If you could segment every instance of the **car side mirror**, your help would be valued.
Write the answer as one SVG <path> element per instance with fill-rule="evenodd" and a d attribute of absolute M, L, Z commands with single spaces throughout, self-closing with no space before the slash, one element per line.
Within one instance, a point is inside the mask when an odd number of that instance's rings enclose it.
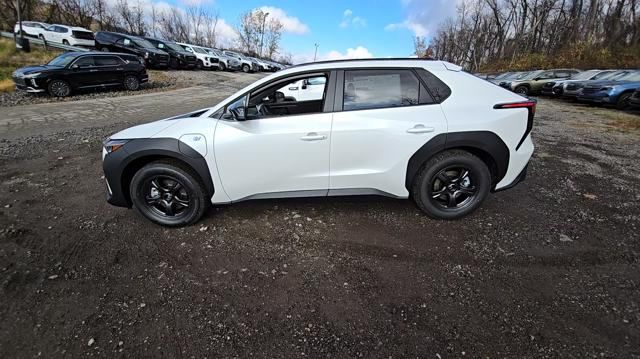
<path fill-rule="evenodd" d="M 309 82 L 305 79 L 306 80 L 303 80 L 301 87 L 303 89 L 307 89 L 308 83 Z"/>
<path fill-rule="evenodd" d="M 229 111 L 232 117 L 235 121 L 244 121 L 246 120 L 245 113 L 245 108 L 243 107 L 238 107 L 240 108 L 230 109 L 229 110 Z"/>
<path fill-rule="evenodd" d="M 534 78 L 534 81 L 538 81 L 542 79 L 542 77 L 538 77 Z"/>

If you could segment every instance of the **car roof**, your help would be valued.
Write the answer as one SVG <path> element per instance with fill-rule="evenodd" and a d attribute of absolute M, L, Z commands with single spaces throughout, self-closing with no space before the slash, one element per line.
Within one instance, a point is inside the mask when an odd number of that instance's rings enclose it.
<path fill-rule="evenodd" d="M 421 67 L 433 70 L 444 70 L 459 71 L 462 69 L 460 66 L 443 61 L 429 59 L 411 58 L 372 58 L 368 59 L 352 59 L 338 60 L 322 61 L 306 63 L 291 66 L 284 71 L 295 72 L 306 70 L 318 70 L 346 68 L 356 68 L 360 67 L 364 68 L 379 67 Z"/>
<path fill-rule="evenodd" d="M 136 56 L 137 55 L 124 53 L 114 52 L 91 51 L 84 52 L 82 51 L 70 51 L 62 54 L 60 55 L 71 56 L 77 56 L 75 57 L 86 55 L 100 55 L 105 56 L 109 55 L 124 56 L 129 56 L 138 57 Z"/>

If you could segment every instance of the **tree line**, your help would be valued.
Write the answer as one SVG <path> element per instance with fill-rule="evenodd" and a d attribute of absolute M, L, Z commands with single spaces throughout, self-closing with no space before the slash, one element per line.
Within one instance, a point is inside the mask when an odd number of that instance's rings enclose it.
<path fill-rule="evenodd" d="M 459 64 L 471 71 L 524 70 L 539 68 L 564 67 L 587 68 L 640 68 L 640 21 L 639 0 L 468 0 L 462 2 L 458 7 L 456 16 L 443 22 L 428 43 L 423 37 L 414 38 L 416 55 L 441 59 Z"/>
<path fill-rule="evenodd" d="M 291 55 L 281 53 L 280 42 L 283 25 L 278 19 L 266 17 L 264 11 L 257 9 L 248 11 L 240 16 L 239 23 L 234 29 L 236 37 L 231 43 L 222 44 L 219 34 L 220 13 L 198 5 L 192 5 L 180 8 L 158 5 L 152 2 L 143 3 L 138 0 L 118 0 L 114 1 L 100 0 L 20 0 L 20 10 L 22 21 L 29 20 L 83 27 L 97 31 L 110 31 L 123 32 L 134 35 L 158 37 L 174 41 L 194 44 L 209 47 L 228 47 L 251 55 L 274 59 L 278 56 L 281 61 L 290 61 Z M 0 0 L 0 28 L 11 32 L 17 20 L 17 2 L 13 0 Z"/>

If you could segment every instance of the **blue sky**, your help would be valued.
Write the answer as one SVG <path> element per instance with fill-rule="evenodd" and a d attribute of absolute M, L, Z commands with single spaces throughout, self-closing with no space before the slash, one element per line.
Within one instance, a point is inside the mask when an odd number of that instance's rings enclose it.
<path fill-rule="evenodd" d="M 262 8 L 269 12 L 271 17 L 278 17 L 285 25 L 281 44 L 282 52 L 292 53 L 295 62 L 312 61 L 315 48 L 314 44 L 319 43 L 318 58 L 371 57 L 407 57 L 413 52 L 413 36 L 419 35 L 428 37 L 445 18 L 454 14 L 457 0 L 390 0 L 382 1 L 348 0 L 344 1 L 332 0 L 282 0 L 278 1 L 252 0 L 167 0 L 175 6 L 184 6 L 184 4 L 200 4 L 210 10 L 217 10 L 220 15 L 219 36 L 230 41 L 233 34 L 232 28 L 238 21 L 241 14 L 251 9 Z"/>

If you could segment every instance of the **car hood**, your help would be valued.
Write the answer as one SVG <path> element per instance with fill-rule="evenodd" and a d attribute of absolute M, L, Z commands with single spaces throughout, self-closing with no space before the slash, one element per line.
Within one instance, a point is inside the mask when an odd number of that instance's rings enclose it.
<path fill-rule="evenodd" d="M 158 49 L 143 48 L 145 49 L 143 50 L 151 54 L 164 55 L 168 55 L 168 53 L 162 50 Z"/>
<path fill-rule="evenodd" d="M 38 72 L 53 70 L 57 69 L 61 69 L 62 68 L 57 66 L 43 65 L 39 65 L 35 66 L 31 66 L 20 68 L 14 71 L 14 76 L 22 76 L 27 75 Z"/>
<path fill-rule="evenodd" d="M 169 128 L 177 125 L 184 124 L 190 120 L 194 120 L 193 114 L 202 113 L 207 111 L 211 108 L 206 108 L 200 110 L 152 122 L 135 126 L 125 129 L 110 136 L 110 139 L 128 139 L 151 138 Z"/>
<path fill-rule="evenodd" d="M 593 81 L 585 82 L 585 86 L 592 87 L 607 86 L 616 85 L 620 85 L 625 84 L 631 82 L 623 81 L 605 80 L 602 80 L 598 81 Z"/>

